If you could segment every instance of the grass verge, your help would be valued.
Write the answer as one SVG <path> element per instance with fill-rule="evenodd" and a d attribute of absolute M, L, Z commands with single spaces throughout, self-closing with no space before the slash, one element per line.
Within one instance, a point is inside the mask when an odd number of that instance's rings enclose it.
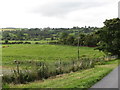
<path fill-rule="evenodd" d="M 106 75 L 111 72 L 114 68 L 118 66 L 118 60 L 113 60 L 115 61 L 111 61 L 107 62 L 103 65 L 96 65 L 95 68 L 84 70 L 72 73 L 59 75 L 55 77 L 52 77 L 46 80 L 32 82 L 27 84 L 15 84 L 17 85 L 11 84 L 7 85 L 8 88 L 89 88 L 104 77 Z"/>

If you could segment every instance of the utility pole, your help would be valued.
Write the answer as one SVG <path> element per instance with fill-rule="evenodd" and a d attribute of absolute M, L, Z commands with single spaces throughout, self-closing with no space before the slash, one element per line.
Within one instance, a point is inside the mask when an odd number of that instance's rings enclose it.
<path fill-rule="evenodd" d="M 79 33 L 80 35 L 79 28 L 78 30 L 78 61 L 80 57 L 79 55 L 80 53 L 79 48 L 80 44 L 79 46 L 80 40 L 79 41 L 80 38 Z"/>

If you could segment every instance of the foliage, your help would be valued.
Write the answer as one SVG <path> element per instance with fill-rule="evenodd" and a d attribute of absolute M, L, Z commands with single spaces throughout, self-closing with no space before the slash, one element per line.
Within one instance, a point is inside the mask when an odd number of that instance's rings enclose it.
<path fill-rule="evenodd" d="M 99 31 L 96 33 L 98 34 L 100 38 L 100 42 L 97 44 L 99 45 L 98 49 L 105 52 L 106 53 L 112 55 L 118 55 L 119 58 L 120 56 L 120 19 L 118 18 L 113 18 L 115 19 L 106 20 L 104 23 L 105 26 Z"/>
<path fill-rule="evenodd" d="M 44 29 L 40 28 L 32 28 L 28 29 L 26 28 L 19 30 L 13 30 L 7 31 L 3 30 L 2 35 L 2 40 L 18 40 L 16 41 L 20 40 L 25 41 L 27 40 L 32 41 L 30 40 L 34 41 L 45 40 L 48 38 L 50 38 L 52 40 L 57 40 L 61 34 L 62 33 L 67 32 L 65 33 L 71 34 L 75 34 L 75 36 L 78 32 L 78 30 L 82 33 L 91 33 L 96 31 L 100 29 L 99 28 L 93 27 L 80 27 L 82 28 L 76 27 L 78 28 L 74 27 L 72 28 L 42 28 Z"/>
<path fill-rule="evenodd" d="M 61 44 L 68 45 L 73 45 L 77 46 L 78 44 L 78 39 L 79 41 L 79 45 L 83 46 L 96 47 L 98 42 L 99 42 L 99 39 L 97 34 L 96 33 L 88 34 L 81 33 L 76 36 L 77 35 L 74 35 L 68 34 L 64 32 L 63 34 L 62 32 L 62 34 L 59 41 Z"/>

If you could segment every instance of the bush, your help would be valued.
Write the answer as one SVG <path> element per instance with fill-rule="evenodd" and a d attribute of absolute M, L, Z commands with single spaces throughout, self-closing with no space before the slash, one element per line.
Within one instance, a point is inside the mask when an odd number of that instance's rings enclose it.
<path fill-rule="evenodd" d="M 31 44 L 31 42 L 24 42 L 24 44 Z"/>
<path fill-rule="evenodd" d="M 8 44 L 10 42 L 7 40 L 5 40 L 5 44 Z"/>
<path fill-rule="evenodd" d="M 35 42 L 35 44 L 41 44 L 39 42 Z"/>

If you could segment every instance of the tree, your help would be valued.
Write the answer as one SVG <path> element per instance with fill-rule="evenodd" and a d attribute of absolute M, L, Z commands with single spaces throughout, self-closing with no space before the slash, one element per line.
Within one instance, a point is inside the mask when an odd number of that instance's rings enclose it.
<path fill-rule="evenodd" d="M 51 40 L 54 40 L 54 37 L 51 37 Z"/>
<path fill-rule="evenodd" d="M 99 47 L 96 49 L 98 49 L 105 52 L 106 53 L 112 55 L 118 55 L 119 59 L 120 57 L 120 19 L 118 18 L 113 18 L 115 19 L 106 20 L 104 23 L 104 27 L 99 31 L 96 33 L 98 34 L 100 38 L 100 42 L 98 43 Z"/>
<path fill-rule="evenodd" d="M 79 38 L 79 40 L 80 46 L 82 46 L 80 45 L 84 46 L 84 43 L 86 35 L 82 33 L 80 33 Z"/>
<path fill-rule="evenodd" d="M 8 44 L 10 42 L 7 40 L 5 40 L 5 44 Z"/>
<path fill-rule="evenodd" d="M 67 39 L 66 40 L 68 45 L 74 45 L 74 41 L 75 39 L 73 35 L 68 35 Z"/>
<path fill-rule="evenodd" d="M 93 47 L 97 46 L 98 41 L 99 43 L 98 35 L 97 35 L 94 33 L 86 35 L 85 39 L 84 40 L 84 45 Z"/>
<path fill-rule="evenodd" d="M 67 44 L 67 38 L 69 34 L 65 32 L 63 32 L 60 37 L 60 42 L 63 44 Z"/>
<path fill-rule="evenodd" d="M 81 45 L 84 46 L 84 43 L 86 35 L 84 33 L 80 33 L 79 36 L 79 41 L 80 47 Z M 78 37 L 76 37 L 74 41 L 74 45 L 78 45 Z"/>

